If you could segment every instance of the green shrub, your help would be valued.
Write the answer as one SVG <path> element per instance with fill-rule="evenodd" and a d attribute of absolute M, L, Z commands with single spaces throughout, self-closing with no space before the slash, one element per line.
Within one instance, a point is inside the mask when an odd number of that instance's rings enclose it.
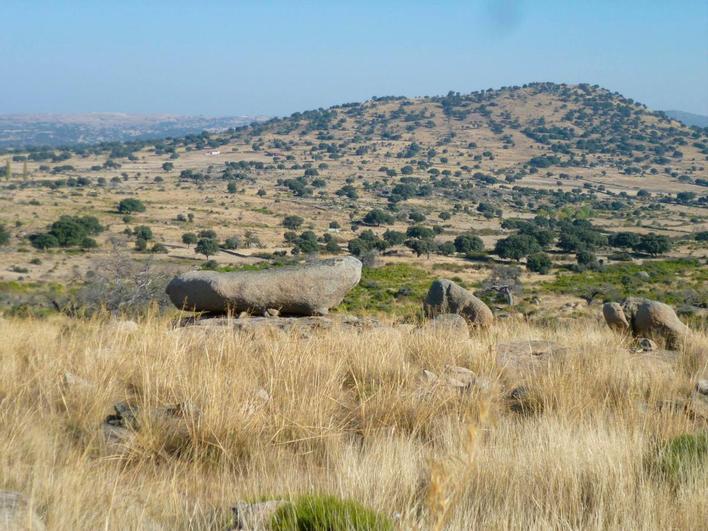
<path fill-rule="evenodd" d="M 322 531 L 326 530 L 335 531 L 380 531 L 393 530 L 393 522 L 386 516 L 367 508 L 353 500 L 342 500 L 333 496 L 312 495 L 300 497 L 276 511 L 271 520 L 271 528 L 275 531 Z"/>
<path fill-rule="evenodd" d="M 145 205 L 140 200 L 133 198 L 127 198 L 120 201 L 117 207 L 118 212 L 123 213 L 144 212 L 146 209 Z"/>
<path fill-rule="evenodd" d="M 9 242 L 10 238 L 10 234 L 7 230 L 3 224 L 0 224 L 0 245 L 5 245 Z"/>
<path fill-rule="evenodd" d="M 547 274 L 550 270 L 552 266 L 552 262 L 549 256 L 545 253 L 535 253 L 531 255 L 527 258 L 526 268 L 530 271 L 535 272 L 542 274 Z"/>

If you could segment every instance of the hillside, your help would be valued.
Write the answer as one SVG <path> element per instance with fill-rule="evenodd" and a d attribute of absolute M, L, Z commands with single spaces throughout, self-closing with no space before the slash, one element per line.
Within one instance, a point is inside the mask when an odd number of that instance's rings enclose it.
<path fill-rule="evenodd" d="M 598 86 L 539 83 L 471 93 L 419 98 L 384 97 L 299 113 L 219 133 L 205 133 L 153 142 L 106 143 L 69 149 L 37 149 L 6 154 L 0 218 L 10 239 L 0 255 L 0 279 L 41 285 L 81 278 L 116 249 L 130 249 L 130 257 L 180 271 L 202 265 L 206 257 L 195 253 L 193 238 L 215 240 L 219 245 L 210 255 L 219 267 L 237 267 L 294 255 L 350 253 L 423 269 L 426 275 L 452 274 L 477 287 L 499 266 L 521 266 L 521 280 L 538 292 L 562 295 L 558 304 L 572 302 L 582 291 L 558 282 L 566 272 L 591 292 L 609 284 L 626 291 L 628 287 L 616 284 L 620 269 L 678 268 L 667 288 L 657 294 L 675 302 L 688 290 L 693 306 L 707 303 L 702 280 L 707 252 L 705 243 L 708 136 Z M 99 227 L 71 240 L 49 227 L 63 215 L 94 217 Z M 140 207 L 135 211 L 128 205 L 119 212 L 118 203 L 137 198 Z M 498 240 L 509 240 L 506 251 L 498 247 Z M 529 254 L 541 266 L 528 265 Z M 680 261 L 666 267 L 666 259 Z M 553 268 L 542 267 L 548 258 Z"/>
<path fill-rule="evenodd" d="M 0 115 L 0 150 L 34 147 L 50 146 L 55 147 L 92 144 L 103 142 L 118 142 L 132 140 L 161 139 L 168 137 L 177 137 L 209 131 L 220 131 L 244 125 L 264 118 L 243 116 L 235 117 L 215 117 L 164 115 L 147 115 L 116 113 L 84 113 L 80 114 L 10 114 Z"/>
<path fill-rule="evenodd" d="M 362 529 L 700 529 L 708 513 L 708 194 L 708 135 L 602 88 L 543 83 L 473 93 L 419 98 L 383 97 L 295 114 L 224 131 L 153 141 L 110 142 L 60 149 L 14 150 L 0 157 L 0 521 L 31 529 Z M 189 315 L 166 300 L 165 286 L 175 273 L 196 269 L 256 271 L 345 253 L 357 256 L 339 276 L 283 270 L 243 276 L 235 282 L 259 300 L 237 316 Z M 469 317 L 424 314 L 422 304 L 434 279 L 448 278 L 481 297 L 489 309 L 460 289 Z M 330 316 L 281 317 L 284 297 L 300 313 L 322 313 L 331 306 L 310 293 L 336 294 Z M 676 311 L 654 303 L 603 305 L 631 295 L 668 302 Z M 191 284 L 201 297 L 204 281 Z"/>
<path fill-rule="evenodd" d="M 704 128 L 708 127 L 708 116 L 700 115 L 683 111 L 671 110 L 669 111 L 665 111 L 665 114 L 671 118 L 679 121 L 683 123 L 688 126 L 694 126 Z"/>

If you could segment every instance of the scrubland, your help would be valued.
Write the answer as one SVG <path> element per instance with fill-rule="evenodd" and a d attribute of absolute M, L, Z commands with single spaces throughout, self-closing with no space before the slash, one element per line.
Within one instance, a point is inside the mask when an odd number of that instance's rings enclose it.
<path fill-rule="evenodd" d="M 308 492 L 356 500 L 391 517 L 399 529 L 700 529 L 708 519 L 708 480 L 705 444 L 706 419 L 684 409 L 696 381 L 707 372 L 708 334 L 699 330 L 683 342 L 676 360 L 668 362 L 650 353 L 633 353 L 630 342 L 591 317 L 541 326 L 518 320 L 501 321 L 488 332 L 457 333 L 428 327 L 386 326 L 358 331 L 337 328 L 306 335 L 280 332 L 251 334 L 222 328 L 176 328 L 168 318 L 158 315 L 142 319 L 135 330 L 101 319 L 0 320 L 0 489 L 23 492 L 48 529 L 228 529 L 231 523 L 230 507 L 240 500 L 290 498 Z M 500 342 L 545 339 L 569 348 L 564 356 L 534 370 L 513 371 L 498 364 L 495 349 Z M 119 401 L 138 405 L 138 429 L 120 445 L 105 443 L 101 425 Z M 449 365 L 470 368 L 484 384 L 462 389 L 426 379 L 424 369 L 442 376 Z M 148 413 L 175 404 L 189 405 L 177 422 Z M 521 384 L 528 390 L 522 403 L 508 398 Z M 690 451 L 674 441 L 691 440 Z"/>

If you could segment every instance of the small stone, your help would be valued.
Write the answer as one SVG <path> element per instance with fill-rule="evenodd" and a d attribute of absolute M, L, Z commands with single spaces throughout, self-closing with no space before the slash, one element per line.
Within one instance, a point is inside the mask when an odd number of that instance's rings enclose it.
<path fill-rule="evenodd" d="M 250 317 L 250 315 L 248 312 L 244 311 L 243 311 L 239 313 L 238 318 L 241 319 L 246 319 Z"/>
<path fill-rule="evenodd" d="M 658 350 L 658 346 L 655 342 L 648 338 L 639 338 L 637 342 L 640 349 L 644 352 L 650 352 Z"/>
<path fill-rule="evenodd" d="M 702 379 L 697 381 L 696 388 L 696 392 L 702 395 L 707 396 L 708 396 L 708 380 L 704 379 Z"/>
<path fill-rule="evenodd" d="M 279 310 L 278 310 L 274 308 L 268 308 L 264 313 L 264 317 L 278 317 L 280 314 Z"/>
<path fill-rule="evenodd" d="M 259 388 L 255 394 L 256 398 L 257 398 L 263 402 L 268 402 L 272 399 L 271 398 L 270 394 L 265 389 L 261 388 Z"/>
<path fill-rule="evenodd" d="M 69 387 L 90 388 L 96 387 L 93 383 L 78 376 L 70 372 L 64 372 L 62 380 L 65 386 Z"/>

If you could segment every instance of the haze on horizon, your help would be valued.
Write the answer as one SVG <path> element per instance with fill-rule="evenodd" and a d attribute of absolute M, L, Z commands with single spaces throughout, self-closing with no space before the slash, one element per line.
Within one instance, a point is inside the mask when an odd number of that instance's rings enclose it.
<path fill-rule="evenodd" d="M 0 6 L 0 57 L 5 68 L 0 89 L 0 113 L 60 113 L 113 112 L 190 115 L 284 115 L 292 112 L 385 95 L 417 96 L 470 91 L 540 81 L 598 84 L 658 109 L 708 114 L 708 4 L 703 0 L 668 2 L 645 0 L 571 2 L 560 0 L 507 0 L 443 1 L 432 5 L 417 1 L 301 2 L 268 1 L 250 2 L 126 1 L 109 5 L 76 0 L 22 2 L 18 0 L 4 0 Z"/>

